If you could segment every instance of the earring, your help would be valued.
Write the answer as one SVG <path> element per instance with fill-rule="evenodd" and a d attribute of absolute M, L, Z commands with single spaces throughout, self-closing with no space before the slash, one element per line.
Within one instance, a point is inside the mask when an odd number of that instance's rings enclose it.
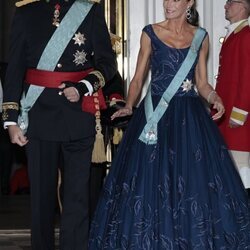
<path fill-rule="evenodd" d="M 190 20 L 192 16 L 191 12 L 191 8 L 189 6 L 186 11 L 186 19 L 189 20 Z"/>

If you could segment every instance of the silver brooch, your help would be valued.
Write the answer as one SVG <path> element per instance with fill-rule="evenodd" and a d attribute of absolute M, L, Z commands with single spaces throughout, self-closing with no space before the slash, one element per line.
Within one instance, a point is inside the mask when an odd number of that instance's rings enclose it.
<path fill-rule="evenodd" d="M 187 80 L 183 81 L 183 84 L 181 86 L 182 90 L 186 92 L 190 91 L 192 89 L 193 83 L 192 85 L 192 80 L 186 79 Z"/>
<path fill-rule="evenodd" d="M 78 44 L 80 46 L 83 44 L 85 44 L 86 39 L 84 35 L 85 34 L 83 34 L 79 32 L 77 33 L 75 33 L 73 40 L 76 42 L 73 44 Z"/>

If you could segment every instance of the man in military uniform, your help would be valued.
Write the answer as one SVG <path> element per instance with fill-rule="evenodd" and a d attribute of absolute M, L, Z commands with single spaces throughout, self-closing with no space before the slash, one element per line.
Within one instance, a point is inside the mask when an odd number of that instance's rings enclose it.
<path fill-rule="evenodd" d="M 10 42 L 10 57 L 6 77 L 6 87 L 4 92 L 3 113 L 4 126 L 8 129 L 11 141 L 21 146 L 26 146 L 31 189 L 32 228 L 32 249 L 37 250 L 45 250 L 54 249 L 54 222 L 57 180 L 57 170 L 62 158 L 64 171 L 63 190 L 63 208 L 60 226 L 60 250 L 80 250 L 87 249 L 87 243 L 89 223 L 88 215 L 89 205 L 89 174 L 92 150 L 95 136 L 95 116 L 91 107 L 93 100 L 92 94 L 99 93 L 97 98 L 102 96 L 100 89 L 116 74 L 116 67 L 115 56 L 112 50 L 109 35 L 104 16 L 103 3 L 96 0 L 24 0 L 17 3 L 17 9 L 14 17 Z M 21 97 L 23 90 L 25 94 Z"/>
<path fill-rule="evenodd" d="M 250 189 L 250 119 L 249 115 L 250 109 L 250 37 L 250 27 L 247 19 L 250 13 L 250 0 L 227 0 L 225 6 L 225 17 L 230 22 L 227 35 L 223 43 L 220 54 L 220 62 L 219 73 L 217 81 L 216 90 L 221 97 L 225 106 L 225 115 L 219 122 L 219 128 L 222 133 L 238 169 L 244 185 L 246 189 Z"/>

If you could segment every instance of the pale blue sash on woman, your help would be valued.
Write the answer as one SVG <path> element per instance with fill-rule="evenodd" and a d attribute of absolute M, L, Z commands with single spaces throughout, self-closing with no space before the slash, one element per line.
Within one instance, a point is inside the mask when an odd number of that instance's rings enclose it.
<path fill-rule="evenodd" d="M 205 30 L 199 27 L 196 32 L 189 50 L 187 55 L 183 63 L 168 87 L 163 94 L 155 110 L 153 110 L 153 107 L 151 93 L 151 84 L 149 87 L 147 94 L 145 98 L 144 106 L 146 118 L 147 122 L 140 136 L 139 135 L 139 140 L 147 144 L 156 144 L 158 139 L 157 134 L 157 125 L 159 121 L 167 109 L 170 101 L 177 91 L 182 84 L 196 60 L 198 56 L 198 52 L 204 38 L 206 34 Z"/>
<path fill-rule="evenodd" d="M 54 71 L 55 68 L 66 47 L 74 34 L 89 12 L 93 4 L 85 1 L 86 0 L 76 0 L 71 7 L 62 20 L 60 24 L 53 34 L 42 54 L 37 66 L 37 69 L 41 70 Z M 22 96 L 21 102 L 20 114 L 18 118 L 18 123 L 24 134 L 26 133 L 28 126 L 28 113 L 44 89 L 42 86 L 30 85 L 27 93 Z"/>

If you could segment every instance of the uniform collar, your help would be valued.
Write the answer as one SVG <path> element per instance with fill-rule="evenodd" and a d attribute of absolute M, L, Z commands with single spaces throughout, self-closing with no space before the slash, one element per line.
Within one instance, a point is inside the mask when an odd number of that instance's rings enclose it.
<path fill-rule="evenodd" d="M 231 24 L 227 26 L 226 25 L 227 33 L 226 37 L 228 37 L 232 32 L 237 33 L 244 27 L 248 24 L 247 19 L 242 19 L 244 20 L 241 20 L 237 22 Z"/>

